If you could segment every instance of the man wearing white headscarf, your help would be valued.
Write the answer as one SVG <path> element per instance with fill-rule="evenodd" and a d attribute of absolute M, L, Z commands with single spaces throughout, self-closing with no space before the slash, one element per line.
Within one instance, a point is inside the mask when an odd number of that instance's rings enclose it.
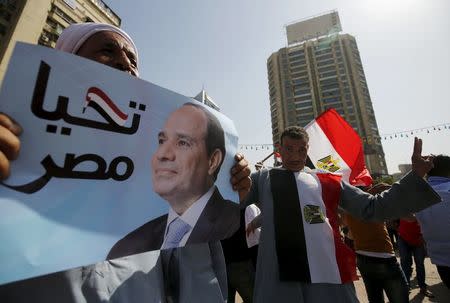
<path fill-rule="evenodd" d="M 70 53 L 77 54 L 77 53 L 81 47 L 89 38 L 97 33 L 105 31 L 112 32 L 116 33 L 120 35 L 132 46 L 137 58 L 138 52 L 137 48 L 134 42 L 128 34 L 119 28 L 109 24 L 97 23 L 91 23 L 81 23 L 73 24 L 64 30 L 59 37 L 56 44 L 55 49 Z"/>
<path fill-rule="evenodd" d="M 80 56 L 128 73 L 134 76 L 138 76 L 138 52 L 135 44 L 129 35 L 122 30 L 114 26 L 108 24 L 88 23 L 82 23 L 78 24 L 73 24 L 63 31 L 56 44 L 55 48 L 59 50 L 75 54 Z"/>

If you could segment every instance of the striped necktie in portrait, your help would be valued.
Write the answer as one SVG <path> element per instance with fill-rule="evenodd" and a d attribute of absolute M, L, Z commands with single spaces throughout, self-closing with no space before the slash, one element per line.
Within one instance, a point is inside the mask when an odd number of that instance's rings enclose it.
<path fill-rule="evenodd" d="M 176 256 L 177 254 L 176 250 L 185 234 L 191 229 L 191 226 L 185 222 L 179 217 L 178 217 L 171 222 L 170 221 L 164 243 L 161 252 L 166 298 L 166 303 L 174 303 L 179 301 L 179 271 L 178 260 Z"/>
<path fill-rule="evenodd" d="M 179 244 L 184 236 L 191 228 L 191 226 L 185 222 L 179 217 L 175 219 L 169 224 L 168 229 L 162 249 L 174 248 L 179 246 Z"/>

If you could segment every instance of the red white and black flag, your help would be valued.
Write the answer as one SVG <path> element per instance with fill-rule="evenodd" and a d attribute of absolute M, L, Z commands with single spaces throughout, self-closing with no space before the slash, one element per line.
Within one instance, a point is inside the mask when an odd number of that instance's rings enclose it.
<path fill-rule="evenodd" d="M 270 171 L 271 189 L 273 200 L 275 239 L 278 260 L 280 281 L 297 281 L 305 283 L 326 283 L 339 284 L 357 280 L 355 258 L 353 251 L 343 243 L 340 236 L 337 215 L 337 211 L 341 187 L 341 176 L 335 174 L 307 172 L 293 173 L 289 171 L 275 168 Z"/>
<path fill-rule="evenodd" d="M 116 104 L 100 89 L 96 87 L 90 87 L 87 92 L 86 97 L 85 105 L 82 112 L 84 112 L 88 106 L 96 109 L 108 122 L 112 122 L 118 125 L 123 126 L 128 119 L 128 115 L 120 110 Z"/>
<path fill-rule="evenodd" d="M 304 127 L 309 136 L 309 148 L 308 155 L 315 168 L 333 173 L 337 173 L 341 174 L 344 181 L 356 186 L 369 186 L 372 182 L 372 178 L 365 165 L 363 149 L 361 140 L 356 131 L 333 109 L 328 109 Z"/>

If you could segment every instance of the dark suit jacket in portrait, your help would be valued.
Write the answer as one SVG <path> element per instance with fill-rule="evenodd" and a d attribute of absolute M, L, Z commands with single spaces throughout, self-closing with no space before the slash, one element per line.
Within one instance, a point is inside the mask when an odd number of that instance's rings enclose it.
<path fill-rule="evenodd" d="M 238 204 L 224 199 L 216 187 L 213 194 L 207 203 L 196 223 L 185 245 L 221 240 L 227 238 L 234 234 L 239 227 L 239 219 L 240 213 Z M 153 250 L 159 250 L 163 244 L 168 215 L 166 214 L 148 222 L 133 231 L 120 240 L 113 246 L 106 259 L 112 259 Z"/>

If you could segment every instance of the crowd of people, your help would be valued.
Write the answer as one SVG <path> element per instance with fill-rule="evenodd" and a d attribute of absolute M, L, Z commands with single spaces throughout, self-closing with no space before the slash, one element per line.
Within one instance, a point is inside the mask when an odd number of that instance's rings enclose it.
<path fill-rule="evenodd" d="M 70 302 L 141 302 L 158 293 L 154 302 L 234 302 L 235 291 L 239 293 L 245 302 L 358 302 L 353 281 L 357 278 L 356 267 L 360 270 L 370 302 L 384 302 L 383 290 L 391 302 L 408 302 L 408 291 L 411 286 L 411 260 L 413 255 L 416 266 L 418 284 L 423 295 L 432 296 L 427 288 L 423 263 L 426 253 L 436 266 L 443 283 L 450 288 L 450 156 L 422 156 L 422 140 L 415 138 L 412 156 L 412 171 L 393 185 L 377 184 L 363 189 L 350 185 L 340 175 L 310 170 L 305 166 L 309 147 L 309 136 L 303 128 L 296 126 L 285 128 L 280 139 L 281 168 L 262 168 L 250 175 L 249 163 L 239 153 L 230 175 L 230 184 L 239 193 L 240 209 L 222 199 L 214 185 L 216 171 L 224 159 L 220 145 L 208 148 L 202 140 L 207 137 L 214 119 L 195 105 L 184 105 L 170 116 L 159 136 L 159 148 L 151 160 L 155 168 L 153 181 L 159 194 L 169 203 L 169 213 L 153 222 L 149 222 L 126 236 L 113 247 L 106 261 L 77 269 L 0 287 L 0 298 L 13 302 L 25 302 L 31 299 L 37 302 L 65 301 Z M 88 23 L 72 25 L 62 33 L 56 48 L 109 66 L 138 77 L 138 53 L 134 42 L 125 32 L 111 25 Z M 176 184 L 170 192 L 161 183 L 166 176 L 158 176 L 158 168 L 178 159 L 183 165 L 182 159 L 172 147 L 179 138 L 175 125 L 181 124 L 188 116 L 196 116 L 195 131 L 202 131 L 189 136 L 200 147 L 191 156 L 191 162 L 206 168 L 203 172 L 196 166 L 190 166 L 184 171 L 189 173 L 185 179 L 193 182 Z M 18 157 L 20 149 L 21 128 L 14 118 L 2 113 L 0 117 L 0 177 L 5 180 L 10 173 L 10 163 Z M 232 216 L 233 209 L 237 208 L 238 220 L 218 223 L 222 229 L 212 238 L 201 237 L 214 227 L 206 226 L 200 233 L 196 227 L 203 218 L 199 214 L 192 222 L 185 213 L 202 202 L 201 213 L 208 208 L 208 201 L 224 204 L 224 209 L 215 217 Z M 400 219 L 399 236 L 400 266 L 384 221 Z M 353 235 L 354 251 L 342 242 L 339 215 Z M 158 268 L 154 281 L 147 275 L 139 275 L 140 267 L 156 258 L 154 268 Z M 146 243 L 149 234 L 160 230 L 156 242 Z M 199 191 L 187 199 L 195 182 L 201 182 Z M 131 271 L 125 280 L 118 272 Z M 200 154 L 207 159 L 206 164 L 201 164 Z M 260 239 L 252 239 L 253 233 L 260 233 Z M 187 121 L 182 127 L 190 128 Z M 145 254 L 128 257 L 137 253 Z M 162 249 L 158 252 L 145 252 Z"/>

